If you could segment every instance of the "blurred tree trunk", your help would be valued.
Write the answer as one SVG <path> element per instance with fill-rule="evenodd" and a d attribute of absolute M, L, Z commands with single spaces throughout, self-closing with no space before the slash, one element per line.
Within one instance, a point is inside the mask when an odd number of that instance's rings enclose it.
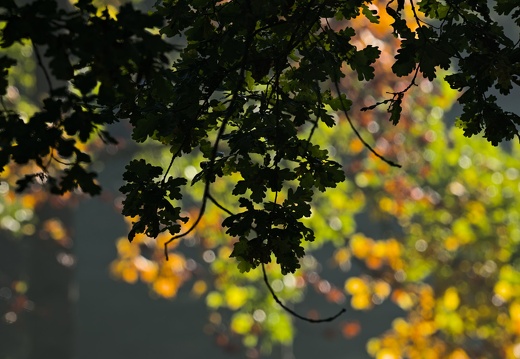
<path fill-rule="evenodd" d="M 30 347 L 29 359 L 69 359 L 73 357 L 74 339 L 73 301 L 74 297 L 73 278 L 74 258 L 72 254 L 72 242 L 69 237 L 71 235 L 69 227 L 72 222 L 72 210 L 52 208 L 50 204 L 45 204 L 36 212 L 40 223 L 57 217 L 64 224 L 66 231 L 65 237 L 59 241 L 41 228 L 29 239 L 29 257 L 28 270 L 29 284 L 27 296 L 34 304 L 34 308 L 28 322 L 28 331 Z"/>

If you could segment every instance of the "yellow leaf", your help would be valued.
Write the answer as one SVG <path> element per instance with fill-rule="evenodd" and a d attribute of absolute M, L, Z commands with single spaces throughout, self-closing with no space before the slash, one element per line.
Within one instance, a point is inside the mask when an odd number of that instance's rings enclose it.
<path fill-rule="evenodd" d="M 237 310 L 244 305 L 248 298 L 248 291 L 246 288 L 235 286 L 233 286 L 225 291 L 225 300 L 228 307 L 233 310 Z"/>
<path fill-rule="evenodd" d="M 125 265 L 121 272 L 121 277 L 125 282 L 130 283 L 134 283 L 137 281 L 138 277 L 138 272 L 134 266 L 132 265 Z"/>
<path fill-rule="evenodd" d="M 401 357 L 401 356 L 392 350 L 385 348 L 378 352 L 376 356 L 376 359 L 400 359 Z"/>
<path fill-rule="evenodd" d="M 350 259 L 350 252 L 348 248 L 340 248 L 335 252 L 334 257 L 336 263 L 340 264 L 348 262 Z"/>
<path fill-rule="evenodd" d="M 186 261 L 184 257 L 182 255 L 174 253 L 170 253 L 168 261 L 164 262 L 162 270 L 163 268 L 164 273 L 181 273 L 185 271 L 185 267 Z"/>
<path fill-rule="evenodd" d="M 139 255 L 140 250 L 136 244 L 129 242 L 127 238 L 123 237 L 122 237 L 117 240 L 116 245 L 117 250 L 120 257 L 125 258 L 133 258 Z"/>
<path fill-rule="evenodd" d="M 231 329 L 235 332 L 243 335 L 249 333 L 249 332 L 251 328 L 254 323 L 254 320 L 250 314 L 242 313 L 238 313 L 233 316 L 231 323 Z"/>
<path fill-rule="evenodd" d="M 159 271 L 158 264 L 149 260 L 144 259 L 143 257 L 139 256 L 135 262 L 140 274 L 141 280 L 148 283 L 152 283 L 157 277 Z"/>
<path fill-rule="evenodd" d="M 369 309 L 372 305 L 371 299 L 368 293 L 360 293 L 352 296 L 351 301 L 351 305 L 354 309 L 358 310 L 362 310 Z"/>
<path fill-rule="evenodd" d="M 390 239 L 386 241 L 386 256 L 389 258 L 398 258 L 401 254 L 401 246 L 399 242 L 394 239 Z"/>
<path fill-rule="evenodd" d="M 173 276 L 168 277 L 159 277 L 153 284 L 153 290 L 158 294 L 163 297 L 167 298 L 171 298 L 175 297 L 179 287 L 181 281 L 179 277 Z"/>
<path fill-rule="evenodd" d="M 26 293 L 26 292 L 28 288 L 27 282 L 23 281 L 16 281 L 14 285 L 14 288 L 16 292 L 22 294 Z"/>
<path fill-rule="evenodd" d="M 390 285 L 386 282 L 382 280 L 378 280 L 374 285 L 373 287 L 373 291 L 378 297 L 383 298 L 387 298 L 390 293 L 391 289 Z"/>
<path fill-rule="evenodd" d="M 373 245 L 373 240 L 369 239 L 364 236 L 359 234 L 354 234 L 350 240 L 349 244 L 353 255 L 358 258 L 363 259 L 367 257 L 371 250 Z"/>
<path fill-rule="evenodd" d="M 209 293 L 206 298 L 206 303 L 210 308 L 215 309 L 223 305 L 223 300 L 222 296 L 219 292 L 215 292 L 215 291 Z"/>
<path fill-rule="evenodd" d="M 195 282 L 192 288 L 192 292 L 195 296 L 199 297 L 206 292 L 207 288 L 206 282 L 202 280 L 199 280 Z"/>
<path fill-rule="evenodd" d="M 32 195 L 26 195 L 22 196 L 21 201 L 22 206 L 25 208 L 30 208 L 30 209 L 34 208 L 35 205 L 37 200 L 35 196 L 31 194 Z"/>
<path fill-rule="evenodd" d="M 420 322 L 417 326 L 416 331 L 422 335 L 423 336 L 430 336 L 434 334 L 437 330 L 437 327 L 433 321 L 423 321 L 425 322 Z"/>
<path fill-rule="evenodd" d="M 516 301 L 511 304 L 509 309 L 510 315 L 512 320 L 519 321 L 520 321 L 520 302 Z"/>
<path fill-rule="evenodd" d="M 393 213 L 394 211 L 395 204 L 393 200 L 387 197 L 383 197 L 379 202 L 379 205 L 380 209 L 384 211 L 389 213 Z"/>
<path fill-rule="evenodd" d="M 358 138 L 355 138 L 350 142 L 349 149 L 353 154 L 356 154 L 360 152 L 364 149 L 364 145 L 363 144 Z"/>
<path fill-rule="evenodd" d="M 54 240 L 59 241 L 65 240 L 67 234 L 65 229 L 61 221 L 57 219 L 53 218 L 48 220 L 44 222 L 44 229 Z"/>
<path fill-rule="evenodd" d="M 407 322 L 402 318 L 396 318 L 392 323 L 393 330 L 400 335 L 400 336 L 405 337 L 409 336 L 410 332 L 410 324 Z"/>
<path fill-rule="evenodd" d="M 357 277 L 350 277 L 345 283 L 345 288 L 346 292 L 353 295 L 357 294 L 366 293 L 368 292 L 368 288 L 365 282 L 361 279 Z"/>
<path fill-rule="evenodd" d="M 451 311 L 456 310 L 460 303 L 460 299 L 456 288 L 454 287 L 450 287 L 445 291 L 443 299 L 443 305 L 447 310 Z"/>
<path fill-rule="evenodd" d="M 101 17 L 103 12 L 107 9 L 110 18 L 115 20 L 118 13 L 118 9 L 112 5 L 108 5 L 101 7 L 100 6 L 97 10 L 96 16 L 99 17 Z"/>
<path fill-rule="evenodd" d="M 396 304 L 402 308 L 402 309 L 406 310 L 410 309 L 413 305 L 414 304 L 413 299 L 410 294 L 406 292 L 403 290 L 398 289 L 396 290 L 395 290 L 392 296 L 392 298 Z"/>
<path fill-rule="evenodd" d="M 460 349 L 457 349 L 451 353 L 449 357 L 449 359 L 469 359 L 469 357 L 464 350 Z"/>
<path fill-rule="evenodd" d="M 460 244 L 458 238 L 454 236 L 449 236 L 445 239 L 444 243 L 444 247 L 449 251 L 454 251 L 458 249 Z"/>
<path fill-rule="evenodd" d="M 219 249 L 218 254 L 219 258 L 229 258 L 232 252 L 232 248 L 230 247 L 224 246 Z"/>
<path fill-rule="evenodd" d="M 372 356 L 375 356 L 378 351 L 379 351 L 381 347 L 381 343 L 379 339 L 375 338 L 369 339 L 366 345 L 367 352 Z"/>
<path fill-rule="evenodd" d="M 496 284 L 493 291 L 505 301 L 507 301 L 512 297 L 513 293 L 513 289 L 510 283 L 502 280 L 501 280 L 496 283 Z"/>

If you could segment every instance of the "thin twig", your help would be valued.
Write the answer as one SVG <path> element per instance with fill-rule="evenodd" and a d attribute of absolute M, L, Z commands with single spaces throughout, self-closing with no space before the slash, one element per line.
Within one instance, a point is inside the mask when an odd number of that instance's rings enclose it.
<path fill-rule="evenodd" d="M 359 132 L 358 132 L 348 114 L 348 111 L 341 96 L 341 92 L 339 88 L 338 80 L 335 75 L 331 80 L 334 83 L 337 94 L 340 101 L 341 107 L 350 126 L 358 138 L 368 150 L 374 154 L 377 157 L 392 167 L 396 167 L 400 168 L 402 166 L 392 161 L 387 159 L 374 150 L 363 138 Z M 327 25 L 329 30 L 333 30 L 327 20 L 326 18 Z M 320 39 L 315 39 L 321 44 Z M 394 1 L 395 0 L 391 0 L 389 4 Z"/>
<path fill-rule="evenodd" d="M 0 97 L 0 103 L 2 107 L 3 111 L 6 115 L 8 115 L 10 111 L 8 110 L 6 105 L 5 104 L 3 97 L 4 96 Z"/>
<path fill-rule="evenodd" d="M 397 92 L 388 92 L 389 94 L 396 95 L 403 95 L 413 86 L 417 86 L 417 84 L 415 82 L 416 79 L 420 68 L 419 64 L 417 64 L 415 70 L 415 72 L 412 79 L 410 83 L 404 90 Z"/>
<path fill-rule="evenodd" d="M 164 243 L 164 252 L 167 261 L 169 259 L 168 248 L 169 243 L 175 240 L 186 236 L 196 228 L 204 215 L 207 203 L 210 196 L 210 187 L 211 183 L 210 179 L 217 154 L 220 141 L 225 131 L 227 125 L 233 113 L 238 93 L 243 85 L 245 80 L 245 69 L 249 52 L 249 48 L 253 39 L 253 32 L 250 28 L 244 49 L 244 52 L 241 63 L 240 79 L 237 84 L 231 95 L 230 102 L 225 115 L 223 119 L 213 146 L 209 162 L 207 168 L 205 186 L 201 206 L 196 219 L 192 225 L 185 231 L 172 237 Z"/>
<path fill-rule="evenodd" d="M 436 26 L 435 26 L 419 18 L 419 17 L 416 11 L 415 5 L 413 1 L 414 0 L 410 0 L 410 2 L 413 14 L 414 14 L 414 17 L 419 28 L 421 27 L 421 23 L 422 23 L 430 27 L 437 29 L 441 28 Z"/>
<path fill-rule="evenodd" d="M 316 88 L 316 93 L 318 100 L 318 115 L 316 116 L 316 120 L 313 125 L 310 132 L 306 143 L 305 152 L 307 152 L 312 138 L 315 132 L 318 127 L 321 116 L 320 117 L 320 112 L 322 108 L 322 102 L 321 89 L 320 91 L 319 85 L 316 80 L 315 84 Z"/>
<path fill-rule="evenodd" d="M 58 163 L 67 166 L 71 166 L 75 164 L 72 162 L 66 162 L 59 159 L 54 156 L 54 149 L 52 149 L 50 155 L 49 161 L 46 167 L 48 167 L 52 161 L 54 161 Z"/>
<path fill-rule="evenodd" d="M 398 99 L 402 98 L 407 91 L 413 86 L 418 86 L 415 82 L 417 76 L 420 68 L 419 65 L 416 65 L 415 72 L 413 77 L 410 83 L 404 90 L 397 92 L 386 92 L 389 94 L 393 95 L 393 98 L 377 102 L 372 105 L 365 107 L 361 108 L 360 111 L 366 111 L 371 110 L 381 105 L 396 101 L 396 97 Z"/>
<path fill-rule="evenodd" d="M 209 193 L 208 192 L 207 197 L 208 199 L 219 208 L 225 212 L 230 215 L 234 215 L 235 214 L 226 208 L 221 204 Z"/>
<path fill-rule="evenodd" d="M 264 281 L 270 292 L 274 300 L 286 311 L 295 317 L 308 322 L 313 323 L 331 322 L 332 321 L 347 311 L 343 308 L 336 314 L 330 317 L 325 318 L 321 319 L 314 319 L 303 316 L 297 313 L 283 304 L 277 296 L 271 286 L 268 280 L 264 264 L 262 262 L 262 268 Z"/>
<path fill-rule="evenodd" d="M 313 323 L 330 322 L 338 317 L 347 310 L 343 308 L 335 315 L 327 318 L 321 319 L 314 319 L 302 316 L 291 309 L 284 305 L 275 293 L 270 284 L 268 279 L 264 264 L 262 262 L 263 279 L 273 298 L 282 308 L 290 314 L 296 317 L 305 321 Z M 218 202 L 212 195 L 208 193 L 207 198 L 219 208 L 230 215 L 233 215 L 233 213 Z"/>
<path fill-rule="evenodd" d="M 374 154 L 377 157 L 389 165 L 393 167 L 401 168 L 402 166 L 392 161 L 387 159 L 376 151 L 366 142 L 358 131 L 355 127 L 349 115 L 348 116 L 348 111 L 343 101 L 337 80 L 334 78 L 333 82 L 340 100 L 341 107 L 350 126 L 358 138 L 368 150 Z"/>
<path fill-rule="evenodd" d="M 168 250 L 168 244 L 175 240 L 186 236 L 190 233 L 197 227 L 201 220 L 205 212 L 207 201 L 209 197 L 209 193 L 210 187 L 211 182 L 209 178 L 212 171 L 212 168 L 215 162 L 216 154 L 219 143 L 232 112 L 231 107 L 234 107 L 232 103 L 228 109 L 228 113 L 224 119 L 220 129 L 217 135 L 212 151 L 212 153 L 206 174 L 206 179 L 202 202 L 199 212 L 195 221 L 187 230 L 179 234 L 172 237 L 164 243 L 164 252 L 167 261 L 169 259 Z"/>
<path fill-rule="evenodd" d="M 46 67 L 44 66 L 42 58 L 38 49 L 36 45 L 33 42 L 33 47 L 37 60 L 37 62 L 39 66 L 42 70 L 46 79 L 49 88 L 49 92 L 53 92 L 53 88 L 49 73 L 48 72 Z"/>
<path fill-rule="evenodd" d="M 166 180 L 168 173 L 170 170 L 173 164 L 175 159 L 180 153 L 184 144 L 183 142 L 179 148 L 173 155 L 171 159 L 168 167 L 166 170 L 162 180 L 161 183 L 164 184 Z"/>

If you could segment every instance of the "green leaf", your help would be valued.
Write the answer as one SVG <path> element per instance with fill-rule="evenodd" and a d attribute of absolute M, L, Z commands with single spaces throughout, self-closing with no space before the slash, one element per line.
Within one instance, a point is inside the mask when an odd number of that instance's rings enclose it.
<path fill-rule="evenodd" d="M 368 45 L 367 47 L 359 51 L 355 52 L 351 60 L 350 65 L 353 70 L 357 71 L 359 80 L 369 80 L 374 78 L 374 68 L 370 65 L 374 63 L 380 54 L 380 50 L 378 48 L 371 45 Z"/>
<path fill-rule="evenodd" d="M 379 24 L 379 15 L 377 14 L 377 10 L 371 10 L 366 4 L 362 4 L 361 6 L 363 15 L 372 23 Z"/>

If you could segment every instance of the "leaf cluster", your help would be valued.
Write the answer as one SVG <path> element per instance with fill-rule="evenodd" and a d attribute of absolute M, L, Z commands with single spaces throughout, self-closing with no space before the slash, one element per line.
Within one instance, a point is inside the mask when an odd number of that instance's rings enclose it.
<path fill-rule="evenodd" d="M 448 69 L 454 65 L 456 70 L 445 78 L 452 88 L 464 92 L 457 101 L 462 105 L 463 113 L 458 120 L 456 125 L 464 130 L 464 134 L 469 137 L 483 132 L 484 137 L 495 146 L 502 141 L 519 137 L 520 115 L 503 109 L 497 104 L 497 97 L 490 93 L 491 89 L 497 90 L 501 95 L 509 95 L 514 86 L 520 86 L 520 52 L 519 43 L 508 37 L 503 27 L 489 15 L 493 11 L 508 16 L 520 27 L 520 8 L 517 1 L 497 1 L 493 4 L 483 1 L 452 1 L 422 0 L 417 2 L 417 7 L 411 2 L 417 29 L 413 30 L 403 19 L 399 10 L 395 10 L 388 4 L 387 11 L 394 19 L 393 28 L 394 34 L 400 36 L 403 40 L 392 69 L 398 76 L 408 75 L 416 68 L 427 78 L 432 81 L 436 76 L 436 68 Z M 420 18 L 419 14 L 423 14 L 434 23 L 430 24 Z"/>
<path fill-rule="evenodd" d="M 18 181 L 18 190 L 23 190 L 36 180 L 46 183 L 53 193 L 60 194 L 79 188 L 84 192 L 92 195 L 99 194 L 101 189 L 95 180 L 96 174 L 89 171 L 87 167 L 91 160 L 81 144 L 86 142 L 95 134 L 108 144 L 116 142 L 103 127 L 120 119 L 122 100 L 132 98 L 138 90 L 136 73 L 143 78 L 157 71 L 167 60 L 164 54 L 173 47 L 146 30 L 161 25 L 160 18 L 140 13 L 128 5 L 121 8 L 116 22 L 105 9 L 100 16 L 96 16 L 97 9 L 87 1 L 79 1 L 74 11 L 58 9 L 55 0 L 42 0 L 20 5 L 12 1 L 4 1 L 0 7 L 0 20 L 4 25 L 1 31 L 1 48 L 8 48 L 15 43 L 31 42 L 39 64 L 47 80 L 48 97 L 43 100 L 41 110 L 25 118 L 2 102 L 3 109 L 0 113 L 0 166 L 2 170 L 9 162 L 36 167 L 38 172 L 26 176 Z M 6 93 L 8 70 L 17 62 L 3 55 L 0 59 L 1 89 L 2 96 Z"/>

